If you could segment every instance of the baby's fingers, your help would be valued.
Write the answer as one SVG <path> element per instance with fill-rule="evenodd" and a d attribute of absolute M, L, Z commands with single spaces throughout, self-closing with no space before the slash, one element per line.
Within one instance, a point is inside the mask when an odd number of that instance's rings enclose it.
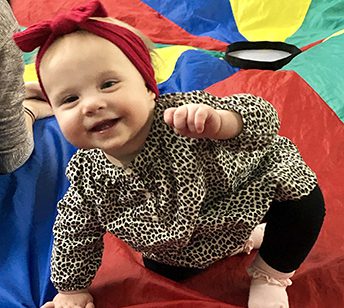
<path fill-rule="evenodd" d="M 202 134 L 203 133 L 205 128 L 205 124 L 209 116 L 209 114 L 210 110 L 209 110 L 208 106 L 204 105 L 199 105 L 199 107 L 195 113 L 194 120 L 195 129 L 198 134 Z"/>
<path fill-rule="evenodd" d="M 176 130 L 180 131 L 184 130 L 187 126 L 188 110 L 187 106 L 181 106 L 176 109 L 173 116 L 173 125 Z"/>
<path fill-rule="evenodd" d="M 172 127 L 173 127 L 173 117 L 174 113 L 177 108 L 169 108 L 164 111 L 164 119 L 165 123 Z"/>
<path fill-rule="evenodd" d="M 217 115 L 216 110 L 209 106 L 202 104 L 186 104 L 188 105 L 181 106 L 177 108 L 169 108 L 165 111 L 164 115 L 164 119 L 166 123 L 172 127 L 177 134 L 194 138 L 201 138 L 208 137 L 213 135 L 215 130 L 218 129 L 218 121 L 215 115 Z"/>
<path fill-rule="evenodd" d="M 51 302 L 47 302 L 42 306 L 39 308 L 54 308 L 55 306 L 53 301 L 49 301 Z"/>

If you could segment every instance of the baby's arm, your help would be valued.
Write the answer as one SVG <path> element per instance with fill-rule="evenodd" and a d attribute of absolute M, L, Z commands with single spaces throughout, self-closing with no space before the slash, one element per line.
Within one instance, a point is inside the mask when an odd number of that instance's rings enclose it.
<path fill-rule="evenodd" d="M 82 290 L 75 291 L 69 292 L 62 292 L 58 293 L 52 301 L 46 303 L 40 308 L 69 307 L 92 308 L 96 307 L 95 306 L 93 302 L 93 298 L 86 288 Z"/>
<path fill-rule="evenodd" d="M 70 185 L 64 197 L 58 203 L 58 213 L 54 225 L 54 241 L 51 260 L 51 279 L 55 287 L 59 292 L 52 302 L 47 303 L 47 307 L 92 307 L 93 300 L 87 289 L 91 283 L 101 263 L 103 248 L 103 237 L 105 230 L 99 221 L 95 206 L 96 198 L 96 192 L 97 187 L 92 180 L 92 161 L 82 151 L 78 151 L 71 159 L 67 168 L 66 174 L 70 182 Z M 74 302 L 80 305 L 67 305 Z"/>
<path fill-rule="evenodd" d="M 242 131 L 243 125 L 242 119 L 240 115 L 233 111 L 221 110 L 217 110 L 210 106 L 203 104 L 187 104 L 176 108 L 169 108 L 165 110 L 164 117 L 164 121 L 173 128 L 175 132 L 181 135 L 193 138 L 206 138 L 219 140 L 220 139 L 230 139 L 236 137 Z"/>

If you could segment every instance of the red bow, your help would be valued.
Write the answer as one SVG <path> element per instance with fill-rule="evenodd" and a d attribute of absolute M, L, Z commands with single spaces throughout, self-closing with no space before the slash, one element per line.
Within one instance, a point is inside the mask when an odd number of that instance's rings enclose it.
<path fill-rule="evenodd" d="M 32 26 L 28 27 L 25 31 L 14 34 L 14 39 L 19 48 L 24 52 L 28 52 L 32 51 L 38 47 L 43 46 L 48 40 L 53 41 L 56 37 L 73 32 L 90 17 L 104 17 L 108 16 L 106 11 L 102 5 L 98 0 L 92 0 L 85 5 L 80 7 L 74 8 L 70 11 L 68 13 L 59 15 L 52 20 L 42 21 Z"/>
<path fill-rule="evenodd" d="M 39 69 L 41 60 L 44 54 L 52 43 L 59 37 L 81 29 L 93 33 L 110 41 L 120 48 L 138 70 L 146 82 L 148 88 L 152 90 L 158 97 L 159 91 L 154 76 L 154 71 L 151 65 L 149 52 L 143 41 L 134 33 L 124 27 L 119 26 L 112 23 L 89 20 L 90 17 L 108 17 L 106 10 L 98 0 L 91 0 L 86 5 L 72 9 L 70 12 L 59 15 L 54 19 L 41 22 L 28 28 L 25 31 L 14 34 L 14 39 L 19 48 L 25 52 L 30 52 L 40 46 L 36 60 L 36 70 L 38 79 L 43 92 L 47 99 L 49 101 L 40 77 Z"/>

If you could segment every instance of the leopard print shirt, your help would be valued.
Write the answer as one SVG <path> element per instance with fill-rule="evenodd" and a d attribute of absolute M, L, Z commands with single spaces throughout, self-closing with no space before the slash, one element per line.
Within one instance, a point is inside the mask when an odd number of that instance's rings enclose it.
<path fill-rule="evenodd" d="M 220 98 L 201 91 L 185 93 L 163 94 L 156 102 L 154 123 L 143 149 L 127 168 L 118 167 L 109 162 L 100 149 L 79 150 L 71 160 L 67 170 L 67 175 L 71 184 L 65 196 L 58 204 L 58 214 L 54 229 L 54 244 L 52 258 L 52 280 L 57 289 L 67 291 L 85 288 L 90 284 L 101 262 L 103 247 L 102 238 L 105 232 L 110 232 L 127 243 L 148 258 L 171 265 L 204 268 L 222 258 L 238 253 L 256 225 L 260 223 L 273 200 L 296 199 L 308 194 L 316 186 L 316 177 L 302 159 L 296 147 L 286 138 L 278 136 L 279 120 L 273 106 L 261 98 L 246 94 Z M 244 124 L 242 133 L 233 139 L 227 140 L 192 139 L 178 135 L 162 120 L 165 108 L 182 105 L 186 103 L 205 103 L 217 109 L 232 110 L 241 114 Z"/>

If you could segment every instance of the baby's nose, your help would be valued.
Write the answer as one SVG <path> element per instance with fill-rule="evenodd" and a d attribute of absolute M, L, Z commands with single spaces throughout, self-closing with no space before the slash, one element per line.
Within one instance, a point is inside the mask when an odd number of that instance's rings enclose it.
<path fill-rule="evenodd" d="M 105 101 L 99 98 L 95 97 L 91 97 L 86 99 L 82 102 L 82 105 L 83 113 L 88 115 L 91 114 L 95 113 L 99 110 L 104 109 L 106 105 Z"/>

